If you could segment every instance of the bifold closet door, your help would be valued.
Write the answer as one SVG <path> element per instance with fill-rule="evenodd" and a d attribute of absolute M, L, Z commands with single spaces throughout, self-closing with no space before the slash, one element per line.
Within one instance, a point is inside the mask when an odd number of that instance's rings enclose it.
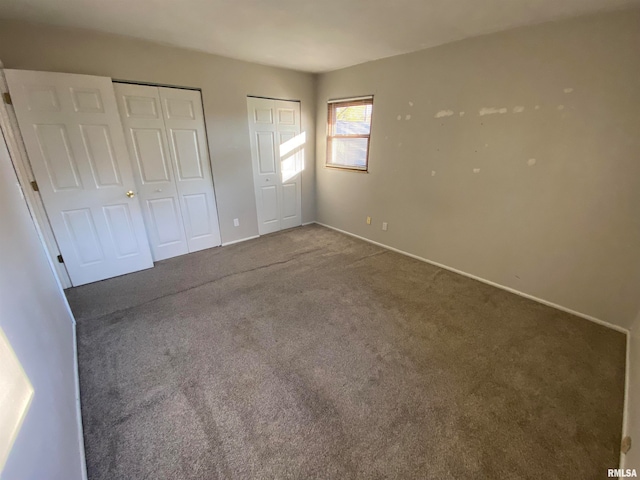
<path fill-rule="evenodd" d="M 206 139 L 200 91 L 116 83 L 115 89 L 130 152 L 134 162 L 134 172 L 139 188 L 149 238 L 155 261 L 220 245 L 220 235 Z"/>
<path fill-rule="evenodd" d="M 35 71 L 5 70 L 7 80 L 18 122 L 29 158 L 50 223 L 72 283 L 76 286 L 152 267 L 153 265 L 131 168 L 111 79 L 103 77 Z"/>
<path fill-rule="evenodd" d="M 208 150 L 201 95 L 199 91 L 175 88 L 160 87 L 159 91 L 171 155 L 176 171 L 176 183 L 179 194 L 189 251 L 192 252 L 220 245 L 221 239 Z"/>
<path fill-rule="evenodd" d="M 251 97 L 247 97 L 249 126 L 259 232 L 261 235 L 301 225 L 301 173 L 304 169 L 304 158 L 305 136 L 301 134 L 300 103 L 295 101 L 285 101 Z"/>
<path fill-rule="evenodd" d="M 184 254 L 189 252 L 183 221 L 173 165 L 167 139 L 166 132 L 158 88 L 138 85 L 114 83 L 115 90 L 129 149 L 133 162 L 133 168 L 153 256 L 156 261 Z"/>

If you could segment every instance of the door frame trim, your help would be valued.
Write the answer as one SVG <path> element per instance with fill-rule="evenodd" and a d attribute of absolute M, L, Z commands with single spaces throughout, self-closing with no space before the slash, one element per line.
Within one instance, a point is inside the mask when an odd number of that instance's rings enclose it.
<path fill-rule="evenodd" d="M 198 91 L 202 93 L 202 89 L 197 87 L 180 86 L 176 85 L 168 84 L 157 83 L 142 81 L 128 80 L 118 79 L 112 78 L 112 83 L 128 84 L 135 85 L 156 87 L 169 88 L 175 88 L 179 89 L 186 90 Z"/>
<path fill-rule="evenodd" d="M 51 262 L 54 274 L 63 289 L 70 288 L 72 284 L 65 265 L 57 261 L 60 252 L 40 194 L 32 189 L 31 184 L 35 179 L 13 108 L 2 101 L 0 105 L 0 127 L 5 137 L 10 156 L 27 205 L 42 244 Z M 0 59 L 0 93 L 4 94 L 9 92 L 2 62 Z"/>
<path fill-rule="evenodd" d="M 297 99 L 289 99 L 270 97 L 266 96 L 254 95 L 247 95 L 248 98 L 254 98 L 279 101 L 297 102 L 301 104 L 301 100 Z"/>

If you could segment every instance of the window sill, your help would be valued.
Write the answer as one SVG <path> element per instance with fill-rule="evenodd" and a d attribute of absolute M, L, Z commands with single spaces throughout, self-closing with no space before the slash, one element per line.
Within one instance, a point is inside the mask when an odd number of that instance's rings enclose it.
<path fill-rule="evenodd" d="M 363 169 L 347 167 L 325 164 L 325 168 L 333 170 L 337 170 L 344 171 L 360 173 L 369 173 L 367 169 Z"/>

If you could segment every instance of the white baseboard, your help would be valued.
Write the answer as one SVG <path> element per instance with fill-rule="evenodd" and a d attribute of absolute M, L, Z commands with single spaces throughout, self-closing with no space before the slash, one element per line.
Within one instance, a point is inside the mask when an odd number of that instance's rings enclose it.
<path fill-rule="evenodd" d="M 83 429 L 80 392 L 78 358 L 76 327 L 76 323 L 74 322 L 72 326 L 73 330 L 74 357 L 75 379 L 75 390 L 77 410 L 78 433 L 79 437 L 79 447 L 81 459 L 81 472 L 83 480 L 88 480 L 87 472 L 85 451 Z"/>
<path fill-rule="evenodd" d="M 222 247 L 228 246 L 234 244 L 239 243 L 250 240 L 254 239 L 259 238 L 260 235 L 254 235 L 256 236 L 252 236 L 236 240 L 228 242 L 222 243 Z"/>
<path fill-rule="evenodd" d="M 305 226 L 317 223 L 316 221 L 309 221 L 311 222 L 306 222 L 301 224 L 301 226 Z"/>
<path fill-rule="evenodd" d="M 316 221 L 317 224 L 375 245 L 410 257 L 430 264 L 498 288 L 545 305 L 585 319 L 612 329 L 623 333 L 629 336 L 629 330 L 625 328 L 597 318 L 531 295 L 477 276 L 419 256 L 366 238 L 338 228 Z"/>
<path fill-rule="evenodd" d="M 630 434 L 629 415 L 629 398 L 631 375 L 630 370 L 631 366 L 630 361 L 631 357 L 632 339 L 632 332 L 630 331 L 627 335 L 625 366 L 625 387 L 624 394 L 623 417 L 623 421 L 622 438 Z M 619 468 L 626 469 L 626 454 L 620 452 Z"/>
<path fill-rule="evenodd" d="M 81 474 L 82 480 L 88 480 L 86 461 L 86 457 L 81 407 L 81 401 L 79 373 L 77 333 L 77 323 L 66 296 L 63 288 L 63 284 L 60 278 L 56 273 L 51 255 L 46 255 L 47 260 L 52 271 L 54 279 L 57 285 L 58 293 L 70 320 L 72 331 L 73 352 L 74 386 L 74 392 L 76 407 L 76 412 L 78 435 L 78 445 L 81 462 Z M 46 252 L 46 246 L 34 219 L 44 251 Z"/>
<path fill-rule="evenodd" d="M 468 273 L 386 245 L 323 223 L 314 222 L 325 227 L 359 239 L 378 246 L 413 258 L 484 283 L 504 290 L 545 305 L 574 315 L 623 333 L 626 335 L 625 385 L 623 413 L 623 426 L 622 437 L 629 435 L 629 400 L 630 366 L 631 338 L 631 332 L 627 329 L 603 320 L 562 306 L 554 303 L 496 283 Z M 622 453 L 620 455 L 619 468 L 626 468 L 626 455 Z"/>

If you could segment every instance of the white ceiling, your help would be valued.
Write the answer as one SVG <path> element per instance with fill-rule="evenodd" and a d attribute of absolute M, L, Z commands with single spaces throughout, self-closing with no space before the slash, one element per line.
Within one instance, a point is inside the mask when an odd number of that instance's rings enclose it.
<path fill-rule="evenodd" d="M 134 37 L 254 62 L 312 72 L 322 72 L 381 58 L 418 50 L 465 38 L 525 25 L 599 11 L 616 9 L 640 4 L 640 0 L 1 0 L 0 5 L 0 18 L 13 18 L 64 26 L 79 27 Z"/>

